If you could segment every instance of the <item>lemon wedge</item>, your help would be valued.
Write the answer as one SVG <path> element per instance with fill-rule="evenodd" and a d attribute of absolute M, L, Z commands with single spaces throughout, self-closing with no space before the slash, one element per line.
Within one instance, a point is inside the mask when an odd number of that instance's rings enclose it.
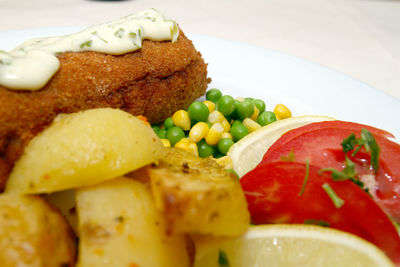
<path fill-rule="evenodd" d="M 274 225 L 265 225 L 251 226 L 244 236 L 232 239 L 220 239 L 206 238 L 195 241 L 196 251 L 194 267 L 219 267 L 223 266 L 228 267 L 261 266 L 283 266 L 287 267 L 296 266 L 305 266 L 309 267 L 318 266 L 342 266 L 385 267 L 394 265 L 386 255 L 378 248 L 374 245 L 354 235 L 334 229 L 308 225 L 293 225 L 276 224 Z"/>
<path fill-rule="evenodd" d="M 227 154 L 232 160 L 234 171 L 241 177 L 254 168 L 261 161 L 264 154 L 273 143 L 286 132 L 296 128 L 310 123 L 323 121 L 334 120 L 334 118 L 324 116 L 308 115 L 306 116 L 300 116 L 279 120 L 265 126 L 257 130 L 246 136 L 236 143 L 232 145 Z"/>

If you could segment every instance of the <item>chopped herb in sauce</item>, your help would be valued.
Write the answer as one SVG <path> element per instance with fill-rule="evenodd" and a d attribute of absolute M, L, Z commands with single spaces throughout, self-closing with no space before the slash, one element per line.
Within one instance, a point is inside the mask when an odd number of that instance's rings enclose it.
<path fill-rule="evenodd" d="M 93 33 L 92 31 L 92 35 L 99 39 L 100 40 L 105 43 L 108 43 L 108 41 L 101 37 L 97 32 L 98 31 L 94 31 Z"/>
<path fill-rule="evenodd" d="M 38 90 L 42 88 L 57 71 L 61 65 L 56 55 L 67 51 L 71 52 L 91 51 L 113 55 L 120 55 L 135 51 L 142 47 L 142 41 L 146 39 L 154 41 L 165 41 L 169 40 L 173 42 L 177 40 L 179 33 L 179 29 L 175 22 L 165 17 L 156 10 L 150 9 L 144 11 L 129 15 L 119 19 L 101 24 L 92 26 L 79 32 L 63 36 L 42 38 L 29 40 L 10 52 L 0 51 L 0 85 L 13 90 Z M 128 35 L 129 31 L 135 34 Z M 13 73 L 13 75 L 5 75 L 8 73 Z"/>
<path fill-rule="evenodd" d="M 119 37 L 117 38 L 122 38 L 124 34 L 125 30 L 123 28 L 119 28 L 116 32 L 115 30 L 114 36 Z"/>
<path fill-rule="evenodd" d="M 92 40 L 89 40 L 85 42 L 80 45 L 80 48 L 82 48 L 89 47 L 87 48 L 91 47 L 92 43 Z"/>

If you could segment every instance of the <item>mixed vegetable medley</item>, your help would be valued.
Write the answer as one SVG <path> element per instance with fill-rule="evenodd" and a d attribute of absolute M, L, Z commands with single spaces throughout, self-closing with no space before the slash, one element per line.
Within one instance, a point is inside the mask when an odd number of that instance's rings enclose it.
<path fill-rule="evenodd" d="M 384 251 L 394 263 L 400 264 L 400 238 L 397 224 L 400 220 L 400 145 L 392 140 L 394 136 L 386 131 L 357 123 L 334 120 L 311 123 L 286 132 L 267 150 L 258 166 L 242 177 L 240 181 L 248 202 L 252 224 L 289 223 L 314 224 L 325 227 L 330 227 L 351 233 L 371 242 Z M 234 98 L 228 95 L 223 95 L 219 89 L 212 89 L 207 92 L 205 101 L 192 103 L 187 110 L 180 110 L 161 124 L 151 126 L 166 146 L 174 146 L 189 151 L 198 156 L 219 158 L 225 156 L 233 144 L 249 134 L 266 125 L 292 116 L 291 111 L 282 104 L 277 105 L 273 111 L 268 111 L 264 101 L 251 98 Z"/>
<path fill-rule="evenodd" d="M 214 88 L 207 91 L 206 96 L 206 100 L 202 102 L 198 101 L 191 104 L 187 110 L 178 110 L 161 124 L 153 125 L 152 128 L 161 139 L 165 146 L 174 146 L 183 149 L 203 158 L 211 156 L 217 158 L 225 156 L 231 146 L 245 136 L 254 131 L 279 119 L 291 117 L 291 112 L 287 107 L 282 104 L 277 104 L 273 111 L 266 110 L 266 106 L 263 100 L 251 98 L 234 98 L 229 95 L 223 95 L 219 89 Z"/>

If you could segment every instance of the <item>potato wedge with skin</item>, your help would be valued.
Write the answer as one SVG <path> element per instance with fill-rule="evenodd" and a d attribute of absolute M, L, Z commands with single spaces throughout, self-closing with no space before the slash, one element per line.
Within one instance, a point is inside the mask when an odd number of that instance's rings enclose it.
<path fill-rule="evenodd" d="M 49 127 L 29 142 L 21 158 L 16 162 L 6 186 L 6 192 L 31 193 L 47 193 L 90 185 L 114 178 L 153 162 L 157 160 L 158 151 L 162 148 L 162 143 L 151 128 L 135 117 L 121 110 L 105 108 L 82 111 L 77 113 L 58 115 Z"/>
<path fill-rule="evenodd" d="M 131 266 L 152 267 L 189 267 L 191 262 L 188 254 L 185 235 L 167 235 L 166 232 L 164 219 L 160 213 L 156 211 L 148 185 L 128 178 L 118 178 L 100 184 L 77 190 L 76 195 L 80 239 L 78 265 L 82 267 L 120 266 L 127 267 Z"/>
<path fill-rule="evenodd" d="M 22 196 L 6 194 L 0 194 L 0 262 L 2 267 L 15 266 L 41 266 L 45 267 L 60 266 L 74 266 L 75 260 L 75 240 L 67 223 L 60 213 L 48 204 L 42 198 L 31 196 Z"/>
<path fill-rule="evenodd" d="M 227 171 L 217 163 L 211 159 L 202 159 L 180 149 L 172 148 L 165 149 L 165 153 L 159 162 L 158 166 L 148 168 L 148 174 L 150 179 L 151 187 L 156 206 L 164 215 L 167 221 L 168 230 L 174 233 L 184 233 L 221 236 L 235 236 L 244 233 L 249 226 L 250 218 L 245 197 L 237 177 L 233 174 Z"/>

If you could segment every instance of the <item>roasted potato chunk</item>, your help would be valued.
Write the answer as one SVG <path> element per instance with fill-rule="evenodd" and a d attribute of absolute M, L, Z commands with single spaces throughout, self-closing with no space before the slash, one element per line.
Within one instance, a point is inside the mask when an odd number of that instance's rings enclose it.
<path fill-rule="evenodd" d="M 76 248 L 74 238 L 70 229 L 64 218 L 53 208 L 42 199 L 38 197 L 1 194 L 0 197 L 0 262 L 2 267 L 15 266 L 41 266 L 45 267 L 62 266 L 74 266 Z"/>
<path fill-rule="evenodd" d="M 6 186 L 6 192 L 31 193 L 47 193 L 90 185 L 120 176 L 128 172 L 156 161 L 162 144 L 152 129 L 140 120 L 129 114 L 120 110 L 107 108 L 82 111 L 77 113 L 58 115 L 50 126 L 34 138 L 27 146 L 21 158 L 16 162 Z"/>
<path fill-rule="evenodd" d="M 182 233 L 199 234 L 219 236 L 233 236 L 242 234 L 248 227 L 250 219 L 246 200 L 238 179 L 234 174 L 228 172 L 221 166 L 211 159 L 202 159 L 180 149 L 172 148 L 166 149 L 158 165 L 147 169 L 152 191 L 156 206 L 164 215 L 167 221 L 168 230 L 174 233 Z"/>
<path fill-rule="evenodd" d="M 79 234 L 80 238 L 78 266 L 87 267 L 113 266 L 118 267 L 140 266 L 147 267 L 190 267 L 190 260 L 187 249 L 185 236 L 181 234 L 167 235 L 164 218 L 155 208 L 151 193 L 147 185 L 129 178 L 118 178 L 97 185 L 77 190 L 76 197 L 79 226 Z"/>

